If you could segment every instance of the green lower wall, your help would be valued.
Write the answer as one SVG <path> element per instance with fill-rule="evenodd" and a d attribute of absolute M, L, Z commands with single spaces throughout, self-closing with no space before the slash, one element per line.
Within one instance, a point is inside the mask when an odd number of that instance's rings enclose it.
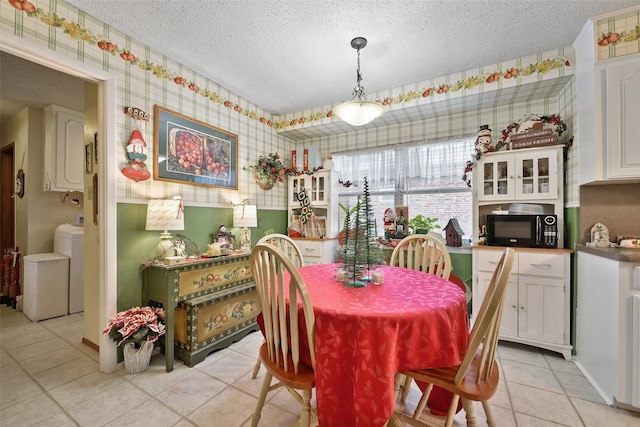
<path fill-rule="evenodd" d="M 141 264 L 154 258 L 159 236 L 159 231 L 145 231 L 147 204 L 128 204 L 120 203 L 117 207 L 117 307 L 118 311 L 146 304 L 142 300 L 143 274 Z M 216 232 L 221 224 L 225 224 L 229 230 L 236 235 L 236 240 L 239 241 L 239 229 L 231 228 L 233 211 L 231 207 L 227 208 L 193 207 L 185 206 L 185 230 L 171 233 L 175 236 L 181 234 L 193 241 L 201 252 L 206 252 L 207 244 L 212 243 L 210 234 Z M 251 230 L 252 241 L 253 245 L 269 230 L 280 233 L 286 233 L 287 211 L 258 210 L 258 227 Z"/>
<path fill-rule="evenodd" d="M 470 249 L 469 253 L 461 254 L 454 253 L 450 253 L 453 268 L 452 273 L 459 277 L 470 287 L 472 286 L 472 257 Z"/>

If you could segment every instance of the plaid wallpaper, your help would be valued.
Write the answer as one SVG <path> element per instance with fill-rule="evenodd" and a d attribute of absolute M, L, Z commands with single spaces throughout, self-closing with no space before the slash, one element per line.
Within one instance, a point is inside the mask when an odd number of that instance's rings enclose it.
<path fill-rule="evenodd" d="M 117 78 L 117 140 L 112 142 L 117 152 L 118 168 L 122 169 L 128 162 L 125 149 L 132 131 L 140 128 L 149 150 L 148 168 L 153 168 L 153 107 L 157 104 L 238 135 L 238 190 L 205 187 L 152 180 L 134 182 L 121 174 L 117 182 L 117 197 L 119 202 L 144 202 L 148 199 L 181 195 L 187 205 L 221 207 L 229 207 L 229 201 L 250 200 L 262 209 L 283 209 L 286 205 L 285 185 L 277 184 L 271 191 L 263 191 L 256 186 L 251 173 L 242 170 L 243 166 L 252 164 L 260 154 L 278 152 L 288 161 L 292 148 L 316 145 L 324 156 L 335 152 L 466 134 L 476 134 L 480 125 L 488 124 L 495 134 L 527 113 L 543 115 L 559 113 L 571 130 L 575 129 L 575 102 L 574 79 L 558 90 L 557 96 L 542 100 L 497 106 L 492 108 L 385 127 L 299 141 L 293 141 L 279 134 L 277 123 L 292 123 L 295 118 L 307 113 L 322 118 L 322 111 L 296 112 L 283 117 L 271 116 L 257 106 L 187 68 L 60 0 L 32 0 L 38 11 L 31 13 L 17 10 L 5 0 L 0 0 L 0 32 L 10 33 L 62 55 L 113 73 Z M 418 88 L 463 80 L 491 69 L 505 70 L 511 67 L 521 67 L 547 58 L 571 56 L 572 52 L 561 49 L 434 79 L 370 95 L 372 99 L 400 99 Z M 495 85 L 447 94 L 447 102 L 460 102 L 465 95 L 481 91 L 500 90 L 507 86 L 552 79 L 575 72 L 573 66 L 567 65 L 545 72 L 502 81 Z M 566 200 L 568 204 L 578 204 L 576 164 L 577 154 L 574 147 L 568 150 Z M 141 108 L 150 115 L 150 122 L 141 122 L 131 119 L 122 112 L 125 106 Z M 185 84 L 177 84 L 173 77 L 184 77 Z M 134 54 L 135 62 L 122 56 L 127 53 Z M 402 105 L 392 105 L 387 108 L 401 109 Z M 111 43 L 114 49 L 109 49 L 105 42 Z M 428 102 L 422 98 L 411 102 Z M 198 86 L 196 91 L 188 85 Z"/>

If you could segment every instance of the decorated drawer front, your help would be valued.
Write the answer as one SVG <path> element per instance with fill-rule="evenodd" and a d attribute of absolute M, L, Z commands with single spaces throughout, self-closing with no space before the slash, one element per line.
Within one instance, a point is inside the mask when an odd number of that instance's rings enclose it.
<path fill-rule="evenodd" d="M 518 255 L 518 269 L 520 275 L 532 275 L 554 277 L 562 278 L 565 276 L 564 271 L 564 257 L 565 256 L 546 252 L 542 253 L 520 252 Z"/>
<path fill-rule="evenodd" d="M 255 285 L 251 283 L 228 291 L 219 292 L 181 302 L 177 305 L 176 312 L 175 333 L 177 344 L 188 351 L 193 351 L 206 345 L 214 343 L 227 337 L 234 332 L 254 323 L 256 317 L 261 310 Z"/>
<path fill-rule="evenodd" d="M 253 280 L 251 271 L 250 260 L 248 258 L 240 260 L 216 264 L 202 268 L 192 269 L 186 269 L 178 274 L 179 299 L 184 299 L 189 296 L 198 296 L 224 289 Z"/>
<path fill-rule="evenodd" d="M 478 270 L 481 271 L 494 272 L 504 252 L 503 250 L 479 250 L 477 260 L 478 258 Z M 516 261 L 512 268 L 511 274 L 515 274 L 518 273 L 518 265 Z"/>

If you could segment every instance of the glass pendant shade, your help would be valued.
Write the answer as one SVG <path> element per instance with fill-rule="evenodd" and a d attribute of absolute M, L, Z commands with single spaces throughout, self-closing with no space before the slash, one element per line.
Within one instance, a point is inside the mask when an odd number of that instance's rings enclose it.
<path fill-rule="evenodd" d="M 333 109 L 333 115 L 354 126 L 362 126 L 383 115 L 385 111 L 384 106 L 380 103 L 372 101 L 362 100 L 352 100 L 339 105 Z"/>
<path fill-rule="evenodd" d="M 363 37 L 357 37 L 351 40 L 351 45 L 357 52 L 357 63 L 356 78 L 357 84 L 353 92 L 354 97 L 351 101 L 345 102 L 337 106 L 333 110 L 333 116 L 337 117 L 353 126 L 362 126 L 381 116 L 385 112 L 385 108 L 381 103 L 372 101 L 367 101 L 365 97 L 364 88 L 361 84 L 362 78 L 360 70 L 360 49 L 364 48 L 367 44 L 367 40 Z"/>

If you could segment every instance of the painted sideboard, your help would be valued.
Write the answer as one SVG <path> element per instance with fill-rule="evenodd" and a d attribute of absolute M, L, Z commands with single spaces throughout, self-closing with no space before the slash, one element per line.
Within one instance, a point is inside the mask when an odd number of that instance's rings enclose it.
<path fill-rule="evenodd" d="M 174 355 L 191 367 L 203 360 L 212 351 L 226 347 L 241 339 L 249 333 L 259 329 L 255 319 L 261 309 L 253 280 L 250 262 L 250 254 L 246 254 L 194 260 L 172 266 L 157 264 L 146 269 L 143 290 L 143 301 L 164 307 L 166 314 L 166 331 L 165 342 L 166 372 L 173 371 Z"/>

